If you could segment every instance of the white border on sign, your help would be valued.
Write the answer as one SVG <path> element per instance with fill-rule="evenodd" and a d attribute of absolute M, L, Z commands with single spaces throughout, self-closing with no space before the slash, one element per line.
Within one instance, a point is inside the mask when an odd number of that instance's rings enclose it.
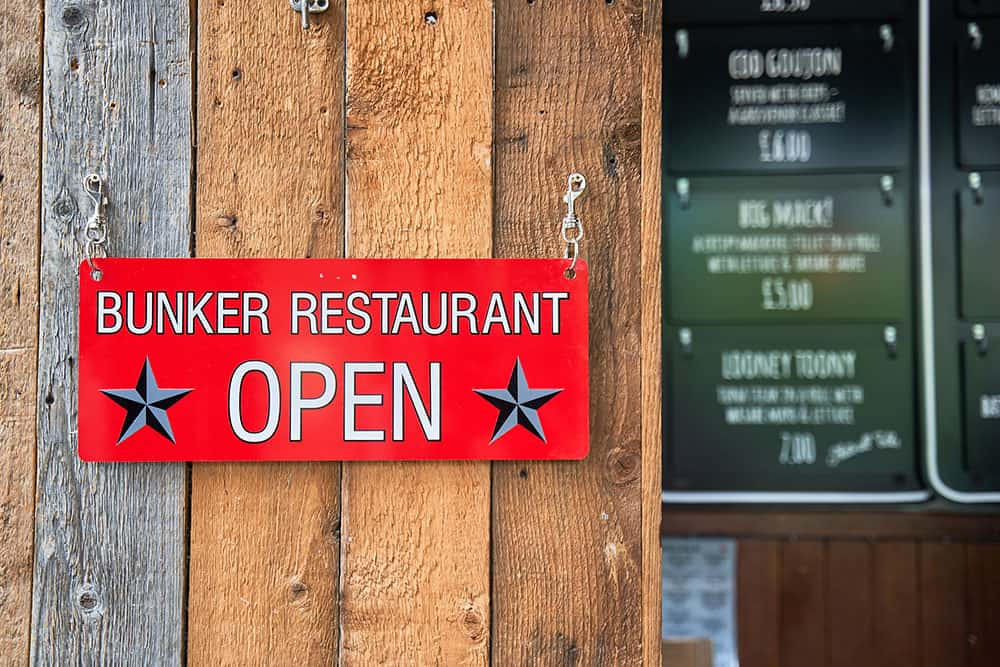
<path fill-rule="evenodd" d="M 986 492 L 978 493 L 959 491 L 948 486 L 941 477 L 938 466 L 935 359 L 933 273 L 931 242 L 930 110 L 930 67 L 929 0 L 919 0 L 919 146 L 920 214 L 919 218 L 922 297 L 922 310 L 921 317 L 923 333 L 924 397 L 926 452 L 926 472 L 931 487 L 946 499 L 959 503 L 977 503 L 1000 502 L 1000 492 Z"/>
<path fill-rule="evenodd" d="M 902 492 L 878 492 L 864 493 L 842 492 L 693 492 L 663 491 L 661 500 L 666 503 L 687 504 L 740 503 L 769 504 L 843 504 L 847 503 L 867 504 L 923 502 L 931 497 L 931 490 L 917 490 Z"/>

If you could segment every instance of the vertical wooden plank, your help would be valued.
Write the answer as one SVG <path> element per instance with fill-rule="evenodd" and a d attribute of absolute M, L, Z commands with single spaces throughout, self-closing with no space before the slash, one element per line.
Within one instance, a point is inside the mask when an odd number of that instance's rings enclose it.
<path fill-rule="evenodd" d="M 781 567 L 781 543 L 777 541 L 744 539 L 737 544 L 738 571 L 737 616 L 739 663 L 742 667 L 779 667 L 781 663 L 780 629 L 782 576 Z"/>
<path fill-rule="evenodd" d="M 209 257 L 332 257 L 343 255 L 344 2 L 331 2 L 328 12 L 312 17 L 312 27 L 305 32 L 286 2 L 245 3 L 223 0 L 199 3 L 197 255 Z M 336 595 L 339 557 L 339 464 L 326 463 L 229 464 L 196 464 L 192 468 L 189 652 L 191 664 L 249 665 L 266 660 L 271 665 L 330 664 L 336 659 L 338 624 Z"/>
<path fill-rule="evenodd" d="M 873 661 L 875 665 L 920 665 L 920 610 L 917 544 L 909 541 L 875 542 L 873 560 L 874 584 L 874 634 L 876 639 L 874 644 Z"/>
<path fill-rule="evenodd" d="M 45 3 L 43 143 L 38 406 L 37 493 L 31 653 L 35 664 L 181 664 L 184 623 L 186 478 L 184 465 L 84 463 L 77 458 L 77 334 L 78 272 L 83 224 L 93 209 L 82 185 L 85 175 L 94 171 L 107 179 L 109 252 L 117 256 L 180 256 L 188 253 L 190 237 L 191 81 L 189 6 L 186 0 L 137 0 L 125 3 L 90 0 L 52 0 Z"/>
<path fill-rule="evenodd" d="M 875 660 L 874 610 L 873 591 L 873 567 L 872 546 L 869 542 L 835 540 L 827 544 L 827 611 L 829 662 L 830 667 L 875 667 L 884 664 Z"/>
<path fill-rule="evenodd" d="M 1000 544 L 970 544 L 967 548 L 967 589 L 969 614 L 968 625 L 969 667 L 988 667 L 996 664 L 1000 654 Z"/>
<path fill-rule="evenodd" d="M 807 665 L 811 667 L 822 667 L 828 663 L 826 597 L 827 574 L 825 544 L 819 541 L 790 541 L 782 545 L 782 583 L 780 616 L 781 630 L 781 664 L 790 666 Z"/>
<path fill-rule="evenodd" d="M 561 256 L 565 248 L 557 239 L 568 172 L 579 171 L 588 179 L 586 194 L 577 202 L 587 233 L 582 249 L 590 264 L 590 301 L 591 451 L 583 463 L 495 463 L 493 496 L 494 566 L 493 662 L 497 664 L 630 664 L 642 660 L 643 598 L 641 383 L 640 167 L 642 6 L 640 2 L 580 3 L 497 1 L 496 166 L 496 256 Z"/>
<path fill-rule="evenodd" d="M 41 70 L 41 17 L 33 12 L 0 10 L 0 42 L 5 50 L 0 66 L 0 655 L 22 663 L 28 658 L 31 592 L 36 384 L 38 283 L 39 145 L 39 109 Z"/>
<path fill-rule="evenodd" d="M 661 215 L 662 69 L 662 1 L 652 0 L 643 4 L 642 57 L 641 203 L 641 339 L 642 449 L 641 492 L 643 648 L 643 664 L 658 665 L 661 661 L 661 622 L 660 579 L 662 552 L 660 540 L 662 477 L 662 380 L 661 335 L 662 300 L 661 267 Z"/>
<path fill-rule="evenodd" d="M 488 0 L 438 0 L 421 4 L 409 0 L 351 0 L 348 13 L 348 137 L 349 254 L 359 257 L 489 257 L 491 252 L 492 36 L 492 3 Z M 489 644 L 489 506 L 490 472 L 488 463 L 447 463 L 345 464 L 343 477 L 342 622 L 342 664 L 486 664 Z"/>
<path fill-rule="evenodd" d="M 922 664 L 926 667 L 963 667 L 967 664 L 966 607 L 966 568 L 965 545 L 945 543 L 929 542 L 920 544 L 921 627 L 919 635 L 922 641 Z"/>

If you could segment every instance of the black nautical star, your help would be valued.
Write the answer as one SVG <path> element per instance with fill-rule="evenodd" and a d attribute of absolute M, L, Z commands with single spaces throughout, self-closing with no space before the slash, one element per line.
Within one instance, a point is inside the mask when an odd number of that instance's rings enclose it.
<path fill-rule="evenodd" d="M 165 389 L 158 386 L 148 358 L 146 359 L 134 389 L 105 389 L 101 392 L 127 411 L 117 445 L 147 426 L 175 444 L 175 438 L 166 411 L 189 393 L 192 389 Z"/>
<path fill-rule="evenodd" d="M 519 424 L 544 442 L 546 440 L 540 419 L 537 411 L 563 389 L 532 389 L 528 385 L 520 360 L 516 359 L 507 388 L 489 389 L 476 389 L 475 392 L 499 410 L 490 445 Z"/>

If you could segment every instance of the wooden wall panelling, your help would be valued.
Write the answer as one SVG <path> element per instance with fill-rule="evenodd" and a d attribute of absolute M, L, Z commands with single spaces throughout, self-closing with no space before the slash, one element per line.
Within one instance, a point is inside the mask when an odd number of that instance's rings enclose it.
<path fill-rule="evenodd" d="M 581 247 L 590 269 L 591 451 L 584 462 L 495 464 L 493 485 L 494 605 L 493 663 L 498 664 L 628 664 L 642 660 L 643 604 L 642 475 L 640 334 L 641 330 L 640 198 L 641 54 L 642 7 L 640 2 L 560 3 L 505 0 L 497 2 L 496 122 L 496 256 L 560 256 L 565 249 L 558 239 L 567 174 L 577 170 L 588 178 L 587 190 L 577 204 L 587 235 Z"/>
<path fill-rule="evenodd" d="M 802 665 L 821 667 L 827 664 L 828 649 L 826 626 L 828 621 L 826 600 L 827 590 L 827 565 L 824 544 L 819 541 L 791 541 L 782 543 L 782 586 L 779 621 L 781 629 L 780 640 L 781 651 L 780 656 L 781 664 L 791 667 Z"/>
<path fill-rule="evenodd" d="M 918 556 L 918 544 L 911 541 L 886 541 L 873 543 L 873 578 L 874 630 L 875 641 L 872 661 L 877 665 L 920 665 L 920 602 Z"/>
<path fill-rule="evenodd" d="M 343 151 L 345 3 L 332 1 L 328 12 L 311 16 L 311 29 L 301 30 L 298 16 L 283 2 L 244 3 L 220 0 L 199 3 L 198 62 L 197 255 L 204 257 L 339 257 L 343 248 Z M 287 665 L 332 663 L 336 658 L 338 633 L 339 491 L 340 466 L 334 462 L 194 464 L 192 470 L 189 647 L 191 664 L 232 665 L 260 664 Z"/>
<path fill-rule="evenodd" d="M 77 330 L 78 274 L 83 224 L 94 208 L 83 187 L 84 176 L 95 171 L 107 180 L 109 252 L 117 256 L 186 256 L 190 241 L 191 101 L 190 13 L 188 2 L 177 0 L 137 0 L 128 4 L 54 0 L 45 3 L 45 26 L 40 296 L 40 338 L 38 356 L 38 438 L 31 660 L 37 664 L 181 664 L 184 623 L 186 478 L 183 464 L 87 464 L 77 458 Z M 134 378 L 139 363 L 123 359 L 119 365 L 124 382 Z M 15 10 L 30 15 L 30 7 Z"/>
<path fill-rule="evenodd" d="M 826 544 L 827 556 L 827 617 L 829 660 L 830 667 L 877 667 L 884 664 L 874 660 L 877 640 L 874 631 L 874 563 L 871 543 L 863 541 L 831 541 Z"/>
<path fill-rule="evenodd" d="M 780 626 L 782 594 L 782 560 L 781 543 L 773 540 L 742 540 L 737 547 L 737 635 L 739 659 L 741 667 L 779 667 L 781 650 L 780 644 L 782 631 Z"/>
<path fill-rule="evenodd" d="M 348 13 L 347 124 L 348 254 L 357 257 L 489 257 L 491 253 L 492 171 L 493 3 L 488 0 L 438 0 L 432 4 L 400 0 L 351 0 Z M 490 467 L 484 462 L 439 462 L 435 463 L 356 463 L 344 464 L 342 542 L 342 664 L 487 664 L 490 635 Z"/>
<path fill-rule="evenodd" d="M 0 39 L 5 56 L 0 65 L 0 583 L 0 654 L 23 663 L 28 657 L 31 592 L 34 484 L 35 474 L 35 408 L 37 348 L 38 234 L 40 160 L 39 151 L 39 110 L 41 71 L 41 17 L 33 12 L 0 11 Z"/>
<path fill-rule="evenodd" d="M 641 515 L 642 527 L 643 663 L 651 665 L 659 665 L 662 630 L 660 586 L 662 551 L 660 545 L 662 475 L 661 458 L 662 446 L 662 371 L 661 348 L 662 289 L 661 245 L 662 55 L 662 1 L 652 0 L 643 4 L 642 56 L 641 213 L 641 291 L 642 301 L 641 360 L 642 428 Z"/>
<path fill-rule="evenodd" d="M 967 665 L 966 562 L 964 544 L 936 542 L 925 542 L 919 546 L 919 582 L 921 597 L 921 621 L 919 635 L 921 642 L 921 653 L 924 667 L 955 667 Z"/>
<path fill-rule="evenodd" d="M 1000 655 L 1000 544 L 972 544 L 967 546 L 967 587 L 968 629 L 967 640 L 970 667 L 986 667 L 995 665 Z"/>
<path fill-rule="evenodd" d="M 951 513 L 919 511 L 885 511 L 871 512 L 855 510 L 833 511 L 782 511 L 764 510 L 748 511 L 744 508 L 707 509 L 665 506 L 663 510 L 662 535 L 700 535 L 784 539 L 792 538 L 805 539 L 915 540 L 1000 541 L 1000 514 L 973 513 L 957 514 L 951 507 Z"/>

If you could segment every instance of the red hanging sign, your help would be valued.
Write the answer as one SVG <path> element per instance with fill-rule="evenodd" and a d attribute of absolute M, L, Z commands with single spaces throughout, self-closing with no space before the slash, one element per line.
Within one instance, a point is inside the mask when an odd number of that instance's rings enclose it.
<path fill-rule="evenodd" d="M 94 280 L 85 261 L 80 269 L 79 456 L 94 461 L 533 459 L 581 459 L 588 453 L 588 349 L 586 265 L 579 264 L 574 280 L 564 276 L 565 260 L 339 260 L 102 259 L 103 279 Z"/>

